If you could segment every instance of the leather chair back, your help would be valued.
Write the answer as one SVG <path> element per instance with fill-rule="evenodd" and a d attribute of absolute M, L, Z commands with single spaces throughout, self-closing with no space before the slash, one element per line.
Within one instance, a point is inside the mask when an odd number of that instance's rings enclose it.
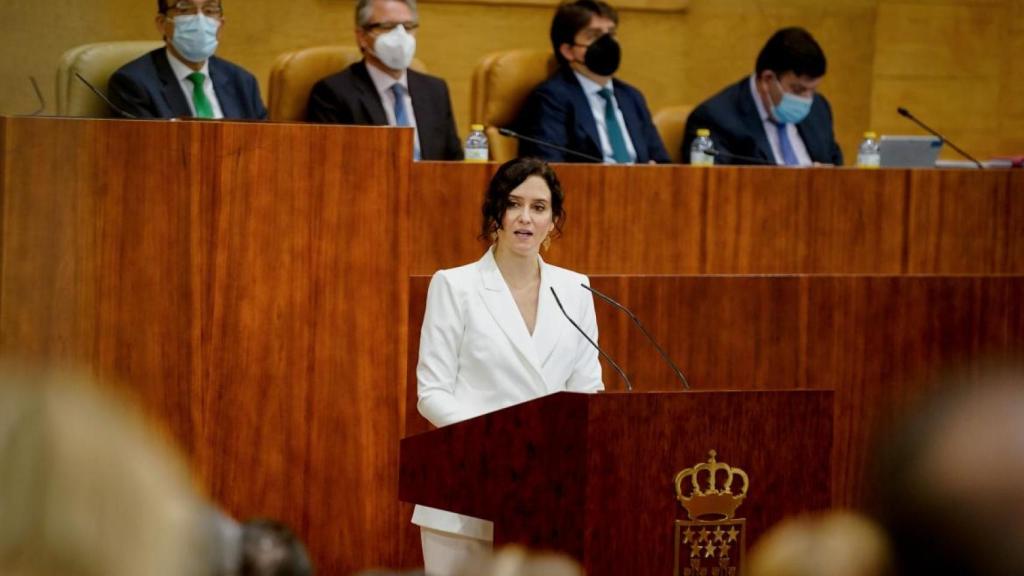
<path fill-rule="evenodd" d="M 273 64 L 270 75 L 268 111 L 269 119 L 273 121 L 305 121 L 310 92 L 315 84 L 322 79 L 338 72 L 363 58 L 357 46 L 336 46 L 318 46 L 289 52 L 279 55 Z M 410 67 L 419 72 L 426 72 L 424 64 L 415 58 Z"/>
<path fill-rule="evenodd" d="M 663 108 L 653 115 L 653 122 L 673 163 L 683 163 L 684 159 L 680 148 L 684 138 L 685 123 L 694 106 L 686 105 L 675 105 Z"/>
<path fill-rule="evenodd" d="M 70 49 L 63 54 L 59 61 L 56 80 L 57 108 L 57 115 L 87 117 L 113 117 L 118 115 L 101 99 L 97 96 L 75 76 L 76 71 L 106 95 L 110 76 L 125 64 L 165 44 L 159 41 L 124 41 L 87 44 Z"/>
<path fill-rule="evenodd" d="M 518 142 L 514 139 L 499 135 L 496 127 L 505 127 L 512 124 L 529 94 L 539 84 L 552 75 L 558 66 L 550 51 L 512 50 L 489 54 L 479 61 L 473 72 L 471 94 L 471 116 L 473 123 L 485 125 L 489 144 L 491 161 L 504 162 L 516 157 Z"/>

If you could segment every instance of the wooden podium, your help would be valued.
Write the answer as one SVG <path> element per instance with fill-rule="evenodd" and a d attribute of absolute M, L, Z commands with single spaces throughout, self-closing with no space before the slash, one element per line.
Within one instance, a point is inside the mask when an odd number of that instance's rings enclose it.
<path fill-rule="evenodd" d="M 400 499 L 495 521 L 495 544 L 517 543 L 565 552 L 580 561 L 590 576 L 632 574 L 673 575 L 675 520 L 687 520 L 687 513 L 676 500 L 674 478 L 678 471 L 705 462 L 713 449 L 719 462 L 743 469 L 749 477 L 749 492 L 735 516 L 746 519 L 747 543 L 786 515 L 830 507 L 833 391 L 782 391 L 607 393 L 593 395 L 562 392 L 401 440 Z"/>

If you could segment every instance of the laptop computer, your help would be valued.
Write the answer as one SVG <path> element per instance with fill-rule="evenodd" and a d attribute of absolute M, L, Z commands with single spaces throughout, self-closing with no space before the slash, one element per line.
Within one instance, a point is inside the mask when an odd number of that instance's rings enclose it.
<path fill-rule="evenodd" d="M 884 135 L 880 137 L 879 147 L 881 168 L 934 168 L 944 141 L 934 136 L 920 136 Z"/>

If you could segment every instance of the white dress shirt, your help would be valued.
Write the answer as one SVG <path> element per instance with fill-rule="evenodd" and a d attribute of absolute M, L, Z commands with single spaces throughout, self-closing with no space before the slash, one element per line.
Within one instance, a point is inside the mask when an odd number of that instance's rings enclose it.
<path fill-rule="evenodd" d="M 607 131 L 605 116 L 607 101 L 598 93 L 605 87 L 612 92 L 612 101 L 615 107 L 615 114 L 625 141 L 630 163 L 636 163 L 636 151 L 623 116 L 614 94 L 613 81 L 609 80 L 606 86 L 602 86 L 574 70 L 575 75 L 580 83 L 586 96 L 598 129 L 603 158 L 605 163 L 615 163 L 613 151 Z"/>
<path fill-rule="evenodd" d="M 774 120 L 765 108 L 756 83 L 756 74 L 751 74 L 750 79 L 750 85 L 752 96 L 763 124 L 764 129 L 773 152 L 776 163 L 780 165 L 785 165 L 784 157 L 782 153 L 778 131 Z M 813 164 L 802 138 L 794 124 L 786 123 L 785 130 L 800 166 L 809 166 Z"/>
<path fill-rule="evenodd" d="M 194 91 L 194 83 L 187 77 L 197 71 L 184 64 L 167 49 L 167 57 L 173 72 L 183 91 L 193 116 L 195 116 L 196 112 L 193 95 Z M 205 95 L 210 103 L 214 119 L 222 119 L 224 116 L 213 86 L 213 82 L 209 72 L 209 60 L 207 60 L 198 72 L 202 73 L 205 77 L 203 88 Z"/>
<path fill-rule="evenodd" d="M 366 68 L 381 100 L 389 126 L 398 126 L 395 114 L 395 97 L 392 88 L 393 84 L 400 84 L 404 89 L 403 102 L 410 125 L 414 130 L 414 143 L 417 150 L 421 149 L 416 119 L 408 86 L 408 72 L 403 70 L 401 76 L 397 80 L 367 61 Z"/>
<path fill-rule="evenodd" d="M 417 371 L 419 412 L 435 426 L 445 426 L 560 391 L 595 392 L 603 389 L 598 353 L 565 318 L 551 294 L 552 287 L 557 291 L 566 311 L 596 343 L 598 333 L 592 295 L 579 284 L 589 282 L 586 276 L 544 263 L 539 257 L 541 272 L 535 328 L 531 335 L 490 249 L 479 261 L 462 267 L 437 272 L 431 280 L 422 327 Z M 481 540 L 492 540 L 494 526 L 491 522 L 424 506 L 416 506 L 412 522 L 417 525 Z M 438 474 L 453 473 L 439 468 Z"/>

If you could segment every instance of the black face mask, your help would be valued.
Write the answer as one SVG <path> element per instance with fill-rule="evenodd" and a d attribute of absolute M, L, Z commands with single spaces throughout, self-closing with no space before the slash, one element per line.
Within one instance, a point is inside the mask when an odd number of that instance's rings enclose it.
<path fill-rule="evenodd" d="M 592 43 L 587 49 L 584 60 L 584 63 L 589 70 L 600 76 L 611 76 L 616 72 L 619 66 L 621 58 L 621 50 L 620 46 L 611 34 L 605 34 Z"/>

